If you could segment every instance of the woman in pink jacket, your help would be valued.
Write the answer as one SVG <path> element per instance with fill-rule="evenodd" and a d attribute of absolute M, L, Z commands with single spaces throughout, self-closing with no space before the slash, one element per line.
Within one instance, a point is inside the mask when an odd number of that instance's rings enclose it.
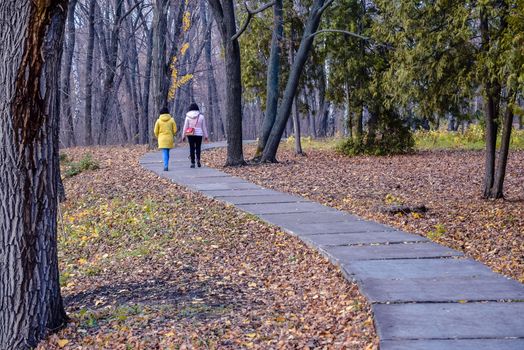
<path fill-rule="evenodd" d="M 190 147 L 191 168 L 195 168 L 195 157 L 197 166 L 201 168 L 200 158 L 201 160 L 201 146 L 203 137 L 208 142 L 208 133 L 204 116 L 200 113 L 198 104 L 194 103 L 189 106 L 186 116 L 183 131 L 182 139 L 184 142 L 186 137 L 187 137 Z"/>

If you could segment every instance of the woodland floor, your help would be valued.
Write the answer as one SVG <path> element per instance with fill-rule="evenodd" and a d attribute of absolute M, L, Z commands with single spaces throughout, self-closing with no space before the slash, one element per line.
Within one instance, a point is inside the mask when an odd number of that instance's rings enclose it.
<path fill-rule="evenodd" d="M 246 179 L 262 186 L 285 192 L 297 194 L 326 205 L 393 226 L 405 231 L 420 234 L 449 247 L 462 251 L 467 255 L 486 264 L 496 271 L 524 282 L 524 151 L 511 151 L 505 185 L 506 200 L 486 201 L 480 198 L 483 175 L 484 156 L 480 151 L 425 151 L 410 155 L 387 157 L 346 157 L 327 149 L 306 149 L 307 157 L 296 157 L 288 145 L 283 145 L 278 157 L 280 163 L 232 168 L 222 168 L 225 149 L 213 150 L 205 153 L 203 157 L 206 164 L 226 172 Z M 390 215 L 380 213 L 378 208 L 392 204 L 425 205 L 429 210 L 426 214 Z M 245 148 L 245 159 L 250 159 L 254 153 L 254 145 Z"/>
<path fill-rule="evenodd" d="M 190 192 L 141 168 L 137 160 L 147 150 L 143 147 L 115 148 L 76 148 L 63 151 L 73 160 L 78 160 L 88 153 L 101 164 L 99 170 L 85 172 L 64 180 L 68 198 L 61 211 L 59 246 L 62 291 L 68 313 L 72 319 L 67 328 L 50 337 L 40 345 L 38 349 L 153 349 L 278 348 L 375 349 L 378 343 L 368 305 L 354 284 L 347 282 L 337 268 L 297 239 L 231 207 Z M 250 177 L 260 168 L 243 168 Z M 289 168 L 279 165 L 281 172 Z"/>

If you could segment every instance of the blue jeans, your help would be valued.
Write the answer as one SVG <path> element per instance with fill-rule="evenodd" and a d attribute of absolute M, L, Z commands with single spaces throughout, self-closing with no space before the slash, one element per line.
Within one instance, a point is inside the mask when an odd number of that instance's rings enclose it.
<path fill-rule="evenodd" d="M 162 151 L 164 166 L 164 168 L 167 168 L 169 163 L 170 151 L 170 149 L 168 148 L 163 148 Z"/>

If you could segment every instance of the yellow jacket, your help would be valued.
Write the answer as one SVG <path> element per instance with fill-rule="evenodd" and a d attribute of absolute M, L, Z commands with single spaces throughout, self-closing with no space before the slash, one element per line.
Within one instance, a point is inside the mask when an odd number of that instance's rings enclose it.
<path fill-rule="evenodd" d="M 176 123 L 172 117 L 168 114 L 161 114 L 155 124 L 154 132 L 156 137 L 158 140 L 158 148 L 166 148 L 170 149 L 174 147 L 174 137 L 177 131 Z"/>

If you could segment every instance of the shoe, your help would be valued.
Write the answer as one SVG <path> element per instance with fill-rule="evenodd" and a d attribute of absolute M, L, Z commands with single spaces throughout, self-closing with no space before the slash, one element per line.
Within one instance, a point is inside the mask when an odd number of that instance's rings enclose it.
<path fill-rule="evenodd" d="M 195 168 L 195 164 L 193 162 L 190 167 L 191 168 Z"/>
<path fill-rule="evenodd" d="M 164 171 L 168 171 L 168 167 L 164 167 Z"/>
<path fill-rule="evenodd" d="M 197 161 L 197 165 L 200 169 L 201 165 L 200 161 Z"/>

